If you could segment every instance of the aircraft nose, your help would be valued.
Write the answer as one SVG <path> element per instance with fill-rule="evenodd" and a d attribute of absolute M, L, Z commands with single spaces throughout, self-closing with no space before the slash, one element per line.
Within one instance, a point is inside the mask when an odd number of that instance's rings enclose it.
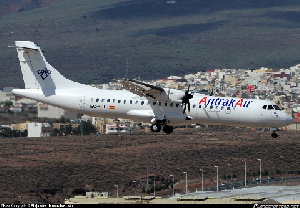
<path fill-rule="evenodd" d="M 291 116 L 287 115 L 286 120 L 286 125 L 288 125 L 292 124 L 294 120 Z"/>

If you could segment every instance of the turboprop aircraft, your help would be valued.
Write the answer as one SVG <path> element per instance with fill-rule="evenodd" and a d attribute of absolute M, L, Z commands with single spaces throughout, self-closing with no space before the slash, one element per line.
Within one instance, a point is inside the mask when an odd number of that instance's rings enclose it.
<path fill-rule="evenodd" d="M 283 111 L 273 102 L 266 100 L 237 98 L 231 97 L 214 97 L 196 93 L 192 94 L 189 90 L 184 91 L 165 88 L 137 80 L 125 79 L 121 80 L 125 90 L 105 90 L 72 81 L 66 78 L 47 62 L 38 44 L 28 41 L 16 41 L 14 46 L 17 50 L 18 56 L 25 85 L 25 89 L 13 89 L 12 93 L 31 99 L 82 114 L 98 117 L 121 118 L 127 118 L 144 122 L 151 123 L 150 128 L 153 132 L 159 132 L 162 130 L 168 134 L 173 133 L 173 126 L 192 124 L 222 125 L 243 127 L 266 128 L 275 128 L 290 125 L 293 121 L 292 117 L 287 114 Z M 278 136 L 274 130 L 271 136 L 275 138 Z"/>

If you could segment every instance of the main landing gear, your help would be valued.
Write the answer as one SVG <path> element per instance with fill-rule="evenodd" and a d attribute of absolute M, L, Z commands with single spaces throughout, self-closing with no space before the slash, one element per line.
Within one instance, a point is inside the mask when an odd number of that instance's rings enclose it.
<path fill-rule="evenodd" d="M 156 123 L 150 125 L 150 128 L 152 132 L 160 132 L 162 127 L 163 132 L 166 132 L 164 133 L 169 134 L 173 132 L 173 126 L 167 125 L 161 122 L 160 124 L 160 122 L 156 122 Z"/>
<path fill-rule="evenodd" d="M 275 127 L 271 127 L 273 128 L 270 128 L 271 133 L 272 131 L 271 137 L 273 138 L 277 138 L 278 136 L 279 135 L 275 132 L 279 129 Z"/>

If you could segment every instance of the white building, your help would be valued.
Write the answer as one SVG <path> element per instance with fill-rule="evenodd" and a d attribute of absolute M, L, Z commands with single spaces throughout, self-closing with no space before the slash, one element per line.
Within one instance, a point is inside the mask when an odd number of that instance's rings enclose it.
<path fill-rule="evenodd" d="M 38 117 L 54 118 L 58 118 L 57 119 L 62 117 L 70 119 L 77 119 L 78 116 L 77 113 L 67 111 L 63 109 L 49 105 L 41 103 L 38 103 Z"/>
<path fill-rule="evenodd" d="M 6 97 L 6 93 L 1 90 L 0 91 L 0 102 L 5 102 L 5 101 L 10 99 Z"/>
<path fill-rule="evenodd" d="M 50 137 L 53 129 L 49 123 L 28 123 L 28 137 Z"/>
<path fill-rule="evenodd" d="M 108 198 L 109 195 L 108 192 L 100 192 L 102 193 L 98 192 L 86 192 L 86 197 L 89 198 L 101 197 Z"/>
<path fill-rule="evenodd" d="M 109 124 L 106 124 L 106 134 L 121 133 L 129 133 L 131 132 L 130 125 L 129 123 L 113 123 Z"/>

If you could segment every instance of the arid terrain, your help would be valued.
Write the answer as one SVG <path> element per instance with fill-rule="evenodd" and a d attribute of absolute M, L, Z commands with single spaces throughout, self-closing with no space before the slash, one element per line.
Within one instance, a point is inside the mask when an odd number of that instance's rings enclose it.
<path fill-rule="evenodd" d="M 109 192 L 111 197 L 115 197 L 117 190 L 115 185 L 119 185 L 119 196 L 147 194 L 147 174 L 148 176 L 148 188 L 152 193 L 154 177 L 156 181 L 156 195 L 167 197 L 172 194 L 172 179 L 171 175 L 175 175 L 175 193 L 185 193 L 185 171 L 187 172 L 188 182 L 188 188 L 191 192 L 201 189 L 201 173 L 200 168 L 204 170 L 204 184 L 205 188 L 216 185 L 216 166 L 218 166 L 220 181 L 228 182 L 233 175 L 233 180 L 240 181 L 244 180 L 245 158 L 247 163 L 247 179 L 252 182 L 259 174 L 260 165 L 258 159 L 261 159 L 263 179 L 269 176 L 279 178 L 283 169 L 285 177 L 292 175 L 300 175 L 300 143 L 297 131 L 278 131 L 279 137 L 275 139 L 270 137 L 270 132 L 246 128 L 216 127 L 194 129 L 190 128 L 176 129 L 171 135 L 149 133 L 114 135 L 100 135 L 40 138 L 6 138 L 0 140 L 0 203 L 15 203 L 22 198 L 22 203 L 63 203 L 64 199 L 90 191 Z"/>

